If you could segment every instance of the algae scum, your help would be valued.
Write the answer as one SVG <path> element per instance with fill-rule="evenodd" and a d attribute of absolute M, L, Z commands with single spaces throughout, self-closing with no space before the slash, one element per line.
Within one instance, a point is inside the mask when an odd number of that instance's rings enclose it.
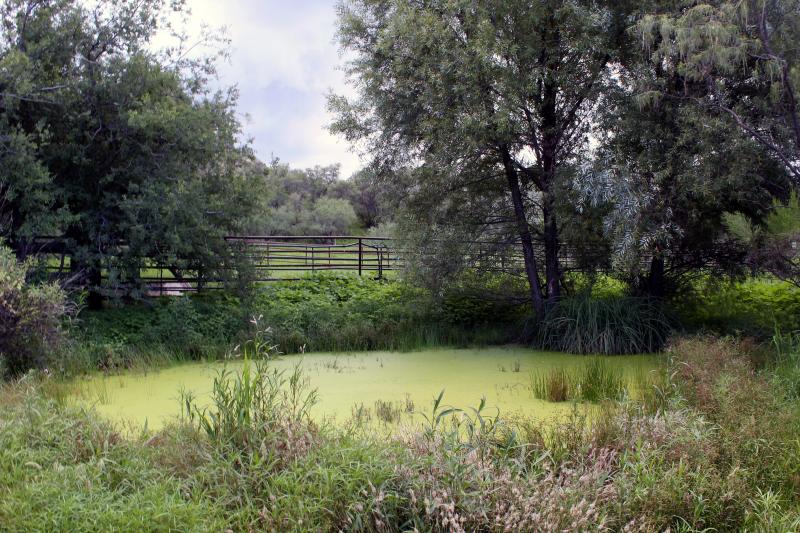
<path fill-rule="evenodd" d="M 315 418 L 340 423 L 354 417 L 381 418 L 378 413 L 392 411 L 404 419 L 414 419 L 413 411 L 428 412 L 434 398 L 444 389 L 444 404 L 461 407 L 477 406 L 485 396 L 487 408 L 505 415 L 522 415 L 543 420 L 567 413 L 573 406 L 568 402 L 554 403 L 534 398 L 531 388 L 531 377 L 556 369 L 574 370 L 585 361 L 585 357 L 520 348 L 487 348 L 483 349 L 440 349 L 406 353 L 390 352 L 326 353 L 284 356 L 270 362 L 270 366 L 290 372 L 299 364 L 318 392 L 319 402 L 312 411 Z M 118 375 L 96 375 L 78 382 L 74 396 L 83 405 L 92 406 L 102 415 L 116 421 L 155 429 L 163 426 L 166 421 L 180 415 L 180 391 L 190 392 L 202 402 L 210 393 L 213 379 L 224 365 L 233 370 L 241 369 L 242 361 L 185 364 L 157 371 L 123 373 Z M 659 365 L 656 355 L 602 357 L 610 368 L 621 372 L 635 394 L 636 385 Z"/>

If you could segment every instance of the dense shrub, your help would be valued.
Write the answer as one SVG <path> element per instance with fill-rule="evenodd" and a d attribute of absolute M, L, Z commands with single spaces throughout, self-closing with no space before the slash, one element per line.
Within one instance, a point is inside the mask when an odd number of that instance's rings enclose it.
<path fill-rule="evenodd" d="M 548 312 L 539 325 L 536 343 L 545 349 L 581 354 L 620 354 L 651 353 L 661 350 L 672 328 L 672 323 L 658 302 L 644 298 L 619 296 L 615 297 L 595 298 L 585 293 L 560 300 Z"/>
<path fill-rule="evenodd" d="M 452 314 L 443 311 L 439 301 L 426 290 L 397 281 L 377 280 L 366 277 L 316 274 L 297 281 L 275 282 L 259 286 L 248 305 L 251 315 L 246 317 L 240 299 L 222 292 L 180 297 L 167 297 L 148 304 L 130 305 L 97 311 L 86 311 L 81 315 L 79 335 L 83 342 L 94 347 L 92 351 L 107 360 L 107 353 L 125 352 L 125 357 L 135 355 L 127 348 L 134 347 L 149 349 L 164 347 L 190 358 L 222 356 L 228 346 L 252 334 L 250 320 L 251 316 L 261 316 L 260 322 L 270 327 L 273 341 L 285 353 L 382 349 L 408 350 L 424 346 L 502 343 L 517 338 L 513 313 L 498 314 L 498 307 L 493 304 L 489 309 L 473 307 L 473 302 L 454 305 Z M 97 360 L 100 367 L 118 366 L 104 364 Z M 123 357 L 120 363 L 127 365 Z"/>
<path fill-rule="evenodd" d="M 720 334 L 739 333 L 766 339 L 771 336 L 776 327 L 784 332 L 800 330 L 800 288 L 788 282 L 762 277 L 732 282 L 703 278 L 695 282 L 687 294 L 682 294 L 672 302 L 682 322 L 688 326 L 708 330 Z"/>
<path fill-rule="evenodd" d="M 44 367 L 53 351 L 57 348 L 62 336 L 61 323 L 67 308 L 65 295 L 58 285 L 50 283 L 33 284 L 26 281 L 26 276 L 33 266 L 33 262 L 19 262 L 11 250 L 4 246 L 0 246 L 0 379 L 4 374 L 15 375 L 35 367 Z"/>

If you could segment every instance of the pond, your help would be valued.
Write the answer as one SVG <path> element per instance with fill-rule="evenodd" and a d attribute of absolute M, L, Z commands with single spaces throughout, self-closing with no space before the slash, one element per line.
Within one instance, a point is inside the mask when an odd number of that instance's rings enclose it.
<path fill-rule="evenodd" d="M 413 418 L 412 411 L 428 412 L 435 397 L 444 389 L 444 404 L 459 407 L 477 407 L 484 396 L 490 413 L 522 415 L 543 420 L 567 413 L 572 408 L 570 402 L 554 403 L 534 398 L 531 388 L 531 375 L 559 368 L 576 369 L 587 360 L 583 356 L 544 352 L 518 347 L 498 347 L 477 349 L 439 349 L 411 352 L 324 353 L 284 356 L 269 362 L 276 368 L 291 372 L 299 363 L 317 391 L 320 400 L 312 412 L 314 418 L 342 423 L 359 411 L 374 411 L 377 404 L 396 406 L 405 418 Z M 183 364 L 161 370 L 142 372 L 133 371 L 116 375 L 97 374 L 76 383 L 73 398 L 81 404 L 94 407 L 100 414 L 118 422 L 157 429 L 170 419 L 180 415 L 180 390 L 191 391 L 201 402 L 209 395 L 213 378 L 226 365 L 233 370 L 241 369 L 242 361 Z M 609 367 L 621 371 L 635 396 L 635 383 L 658 366 L 658 357 L 649 355 L 602 357 Z"/>

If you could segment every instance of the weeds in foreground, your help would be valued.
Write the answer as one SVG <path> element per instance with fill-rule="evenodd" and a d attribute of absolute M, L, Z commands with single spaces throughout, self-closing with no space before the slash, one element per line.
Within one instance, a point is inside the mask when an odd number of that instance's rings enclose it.
<path fill-rule="evenodd" d="M 794 400 L 800 399 L 800 332 L 786 333 L 782 333 L 777 326 L 772 339 L 772 343 L 775 350 L 775 358 L 771 366 L 771 370 L 774 374 L 774 378 L 781 388 L 785 390 L 788 397 Z"/>
<path fill-rule="evenodd" d="M 665 374 L 663 407 L 655 410 L 629 397 L 618 403 L 605 402 L 589 417 L 577 405 L 569 417 L 544 423 L 531 419 L 505 419 L 487 408 L 484 401 L 474 408 L 446 407 L 443 392 L 420 417 L 425 426 L 387 439 L 384 434 L 317 429 L 293 419 L 302 409 L 267 409 L 269 415 L 250 417 L 236 438 L 222 438 L 187 419 L 154 435 L 125 439 L 95 415 L 44 398 L 38 379 L 28 379 L 0 389 L 0 459 L 4 498 L 0 498 L 0 524 L 12 531 L 38 530 L 45 524 L 53 530 L 154 530 L 401 531 L 461 532 L 478 531 L 795 531 L 800 523 L 798 504 L 800 414 L 767 374 L 754 371 L 745 342 L 698 338 L 675 342 L 670 351 L 670 371 Z M 292 403 L 291 380 L 284 376 L 274 396 Z M 229 375 L 232 391 L 238 387 L 235 375 Z"/>
<path fill-rule="evenodd" d="M 190 423 L 201 429 L 213 441 L 245 448 L 263 441 L 267 435 L 278 430 L 292 431 L 293 427 L 310 426 L 310 410 L 318 401 L 316 389 L 311 389 L 309 380 L 298 363 L 289 374 L 270 367 L 268 358 L 277 353 L 277 347 L 268 341 L 269 329 L 259 327 L 259 318 L 254 318 L 252 322 L 256 330 L 256 336 L 234 349 L 234 355 L 243 357 L 243 363 L 240 373 L 227 368 L 220 370 L 213 380 L 210 405 L 206 407 L 200 405 L 192 395 L 185 392 L 181 394 L 182 414 Z"/>

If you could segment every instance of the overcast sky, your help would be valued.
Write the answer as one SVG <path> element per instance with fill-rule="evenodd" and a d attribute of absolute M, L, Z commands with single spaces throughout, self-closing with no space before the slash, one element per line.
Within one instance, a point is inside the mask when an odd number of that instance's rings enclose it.
<path fill-rule="evenodd" d="M 250 117 L 243 120 L 246 136 L 253 138 L 253 145 L 260 159 L 268 163 L 273 155 L 294 167 L 304 168 L 319 165 L 342 164 L 342 176 L 347 177 L 360 167 L 358 157 L 349 151 L 347 142 L 330 134 L 325 127 L 332 121 L 326 109 L 326 95 L 329 90 L 339 93 L 348 93 L 340 67 L 342 62 L 334 39 L 336 29 L 335 0 L 186 0 L 192 12 L 192 26 L 203 22 L 214 27 L 225 26 L 232 41 L 232 54 L 229 64 L 220 65 L 221 82 L 226 85 L 238 85 L 240 92 L 239 112 Z"/>

